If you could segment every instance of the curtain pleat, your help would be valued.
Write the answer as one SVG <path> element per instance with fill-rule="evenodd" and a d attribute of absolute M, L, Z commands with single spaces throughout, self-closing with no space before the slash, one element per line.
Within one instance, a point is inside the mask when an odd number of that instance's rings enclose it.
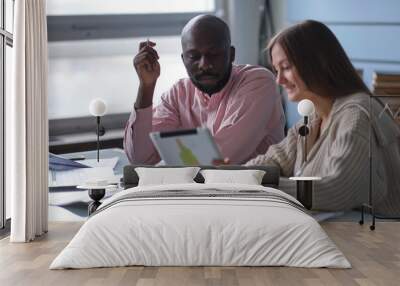
<path fill-rule="evenodd" d="M 12 196 L 11 236 L 9 241 L 16 242 L 26 242 L 31 240 L 47 231 L 48 225 L 48 181 L 47 177 L 48 161 L 48 131 L 47 102 L 47 36 L 45 0 L 24 0 L 15 2 L 14 64 L 13 83 L 14 91 L 12 95 L 12 111 L 7 126 L 15 132 L 9 131 L 11 137 L 8 141 L 10 146 L 5 146 L 10 152 L 7 163 L 10 167 L 11 173 L 9 177 Z"/>
<path fill-rule="evenodd" d="M 6 99 L 10 108 L 6 110 L 6 185 L 9 189 L 11 194 L 11 216 L 12 220 L 10 241 L 25 241 L 26 209 L 26 198 L 25 194 L 26 186 L 26 162 L 25 157 L 26 151 L 25 149 L 26 145 L 25 132 L 26 128 L 25 87 L 26 86 L 25 77 L 25 5 L 23 1 L 15 1 L 13 52 L 13 59 L 14 67 L 12 77 L 12 89 L 11 96 L 7 95 Z"/>
<path fill-rule="evenodd" d="M 40 165 L 43 167 L 39 169 L 41 181 L 41 189 L 46 191 L 41 192 L 40 200 L 41 204 L 42 214 L 40 215 L 41 219 L 41 229 L 47 231 L 48 227 L 48 152 L 49 148 L 48 119 L 48 51 L 47 42 L 48 44 L 47 32 L 46 4 L 46 0 L 41 0 L 41 5 L 40 14 L 43 17 L 37 17 L 40 21 L 39 25 L 41 29 L 39 41 L 40 45 L 39 52 L 40 50 L 40 58 L 46 63 L 42 65 L 42 68 L 39 81 L 43 83 L 40 86 L 40 93 L 44 95 L 43 99 L 41 102 L 40 124 L 41 140 L 41 148 Z"/>

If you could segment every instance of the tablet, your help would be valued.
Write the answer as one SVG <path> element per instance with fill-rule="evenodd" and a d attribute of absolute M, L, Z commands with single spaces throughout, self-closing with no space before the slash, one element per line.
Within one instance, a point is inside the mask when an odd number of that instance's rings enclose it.
<path fill-rule="evenodd" d="M 151 132 L 150 137 L 161 158 L 165 163 L 167 165 L 212 165 L 213 160 L 218 160 L 222 158 L 220 152 L 211 135 L 210 131 L 207 128 L 201 127 L 200 128 L 161 132 Z"/>

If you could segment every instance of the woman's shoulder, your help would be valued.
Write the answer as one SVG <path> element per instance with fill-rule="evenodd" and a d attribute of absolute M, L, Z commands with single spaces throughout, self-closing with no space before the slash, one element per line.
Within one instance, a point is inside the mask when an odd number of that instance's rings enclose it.
<path fill-rule="evenodd" d="M 370 95 L 363 92 L 359 92 L 361 93 L 356 93 L 336 98 L 333 105 L 332 109 L 332 113 L 342 112 L 343 110 L 354 109 L 355 108 L 361 112 L 366 112 L 367 114 L 370 107 L 371 99 Z"/>
<path fill-rule="evenodd" d="M 357 105 L 348 105 L 335 114 L 332 120 L 332 124 L 337 126 L 343 132 L 353 132 L 366 135 L 369 131 L 370 123 L 368 111 L 361 106 Z"/>

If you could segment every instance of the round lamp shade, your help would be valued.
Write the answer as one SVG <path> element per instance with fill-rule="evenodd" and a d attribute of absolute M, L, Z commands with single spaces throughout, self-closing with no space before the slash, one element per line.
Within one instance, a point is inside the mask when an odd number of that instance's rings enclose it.
<path fill-rule="evenodd" d="M 302 116 L 309 116 L 313 114 L 315 110 L 315 109 L 314 105 L 312 101 L 308 99 L 302 99 L 298 104 L 298 113 Z"/>
<path fill-rule="evenodd" d="M 103 116 L 106 112 L 107 107 L 105 102 L 101 99 L 100 98 L 96 98 L 90 102 L 89 108 L 89 112 L 94 116 Z"/>

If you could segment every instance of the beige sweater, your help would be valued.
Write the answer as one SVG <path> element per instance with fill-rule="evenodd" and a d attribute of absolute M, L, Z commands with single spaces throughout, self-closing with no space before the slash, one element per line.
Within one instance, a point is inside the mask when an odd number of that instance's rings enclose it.
<path fill-rule="evenodd" d="M 261 155 L 250 161 L 246 165 L 274 164 L 280 167 L 282 176 L 322 176 L 322 181 L 315 181 L 313 197 L 313 209 L 333 211 L 351 209 L 369 201 L 369 195 L 370 177 L 372 178 L 372 201 L 376 210 L 380 213 L 388 215 L 400 215 L 400 129 L 388 113 L 381 113 L 383 107 L 379 102 L 365 94 L 359 93 L 336 99 L 324 129 L 317 139 L 321 120 L 317 117 L 311 118 L 310 133 L 307 140 L 308 148 L 307 162 L 302 166 L 303 158 L 303 137 L 299 136 L 298 131 L 303 122 L 300 122 L 290 129 L 286 138 L 278 144 L 271 146 L 265 155 Z M 370 164 L 369 153 L 370 147 L 372 151 L 372 176 L 370 176 Z M 370 110 L 372 110 L 372 120 L 370 125 Z"/>

